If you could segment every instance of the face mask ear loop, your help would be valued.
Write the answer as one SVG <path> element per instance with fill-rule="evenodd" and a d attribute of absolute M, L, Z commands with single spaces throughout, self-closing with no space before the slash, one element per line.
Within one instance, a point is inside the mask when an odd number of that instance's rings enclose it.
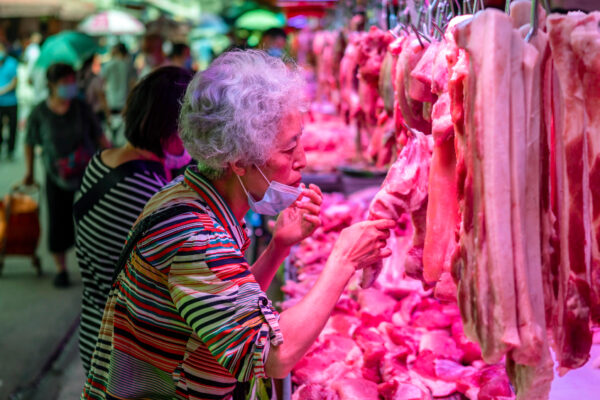
<path fill-rule="evenodd" d="M 237 179 L 238 177 L 238 181 L 239 181 L 242 188 L 247 196 L 251 197 L 249 193 L 246 189 L 242 181 L 241 180 L 240 176 L 236 174 Z"/>
<path fill-rule="evenodd" d="M 266 179 L 266 177 L 260 168 L 256 165 L 255 166 L 260 173 L 266 181 L 267 183 L 271 184 L 271 183 L 267 177 Z"/>

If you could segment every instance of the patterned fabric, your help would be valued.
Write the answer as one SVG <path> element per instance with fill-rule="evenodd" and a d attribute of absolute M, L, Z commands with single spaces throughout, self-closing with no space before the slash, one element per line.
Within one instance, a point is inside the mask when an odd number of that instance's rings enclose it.
<path fill-rule="evenodd" d="M 86 215 L 76 221 L 77 232 L 76 239 L 76 254 L 81 273 L 83 284 L 82 309 L 79 341 L 80 353 L 84 368 L 88 371 L 102 321 L 103 312 L 112 283 L 115 264 L 119 257 L 128 233 L 150 198 L 167 183 L 162 165 L 155 161 L 137 160 L 127 163 L 136 167 L 128 169 L 132 172 L 113 182 L 113 186 L 105 190 L 102 197 L 93 199 L 94 205 Z M 95 196 L 94 188 L 102 183 L 108 175 L 114 175 L 117 171 L 104 164 L 98 152 L 90 162 L 85 172 L 80 190 L 80 201 L 85 200 L 87 196 Z"/>
<path fill-rule="evenodd" d="M 284 342 L 278 324 L 279 316 L 251 273 L 243 254 L 249 243 L 244 227 L 240 225 L 225 202 L 209 183 L 191 166 L 184 174 L 153 196 L 138 220 L 176 204 L 195 205 L 199 212 L 185 212 L 151 228 L 135 247 L 126 266 L 111 289 L 91 367 L 81 399 L 230 399 L 236 382 L 266 377 L 264 364 L 271 344 L 278 345 Z"/>

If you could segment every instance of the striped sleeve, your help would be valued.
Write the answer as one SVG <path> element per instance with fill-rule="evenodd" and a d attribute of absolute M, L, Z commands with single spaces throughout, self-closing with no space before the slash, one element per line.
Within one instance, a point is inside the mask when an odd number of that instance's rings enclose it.
<path fill-rule="evenodd" d="M 248 381 L 253 377 L 266 378 L 264 365 L 271 344 L 278 345 L 284 342 L 278 324 L 279 316 L 257 283 L 234 240 L 225 230 L 218 226 L 213 229 L 207 229 L 191 237 L 179 249 L 171 264 L 168 280 L 171 296 L 180 314 L 208 348 L 217 361 L 239 381 Z"/>

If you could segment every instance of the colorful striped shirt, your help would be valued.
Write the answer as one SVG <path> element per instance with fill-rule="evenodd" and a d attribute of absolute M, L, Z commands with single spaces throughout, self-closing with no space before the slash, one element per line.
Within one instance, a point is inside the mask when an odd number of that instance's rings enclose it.
<path fill-rule="evenodd" d="M 151 198 L 137 222 L 151 214 L 178 205 L 197 206 L 197 212 L 184 212 L 150 228 L 134 248 L 110 293 L 91 366 L 81 399 L 229 399 L 237 381 L 266 377 L 265 365 L 270 345 L 279 345 L 284 341 L 278 325 L 279 316 L 253 276 L 243 254 L 249 243 L 244 227 L 239 224 L 228 206 L 210 183 L 198 173 L 195 167 L 189 167 L 183 176 L 175 180 Z"/>

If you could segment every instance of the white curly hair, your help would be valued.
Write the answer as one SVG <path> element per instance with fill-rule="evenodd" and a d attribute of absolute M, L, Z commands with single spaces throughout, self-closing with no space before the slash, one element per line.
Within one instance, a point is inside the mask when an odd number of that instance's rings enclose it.
<path fill-rule="evenodd" d="M 290 112 L 306 110 L 306 102 L 304 94 L 304 81 L 296 66 L 256 50 L 237 51 L 225 52 L 214 60 L 207 70 L 197 73 L 189 85 L 182 104 L 179 123 L 180 135 L 187 150 L 193 158 L 199 162 L 199 170 L 210 179 L 218 179 L 226 172 L 228 163 L 241 161 L 245 165 L 263 165 L 268 159 L 274 147 L 275 139 L 281 128 L 282 118 Z"/>

